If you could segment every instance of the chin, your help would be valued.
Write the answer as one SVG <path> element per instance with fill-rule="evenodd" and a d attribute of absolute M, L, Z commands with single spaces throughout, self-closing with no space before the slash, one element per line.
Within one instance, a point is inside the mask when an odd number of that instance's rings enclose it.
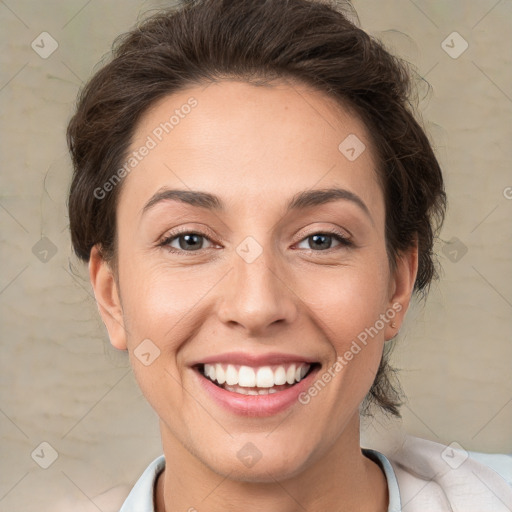
<path fill-rule="evenodd" d="M 310 458 L 299 443 L 294 445 L 293 449 L 284 451 L 282 447 L 271 450 L 265 450 L 266 454 L 259 451 L 249 441 L 232 456 L 226 457 L 225 453 L 218 455 L 210 451 L 207 456 L 203 458 L 203 463 L 216 473 L 231 480 L 250 483 L 273 483 L 291 478 L 302 472 L 307 465 Z M 230 454 L 234 451 L 229 448 Z"/>

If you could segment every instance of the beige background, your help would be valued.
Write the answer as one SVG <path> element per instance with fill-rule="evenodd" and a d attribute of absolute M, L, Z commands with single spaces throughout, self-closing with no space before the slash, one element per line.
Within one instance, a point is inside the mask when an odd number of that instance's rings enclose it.
<path fill-rule="evenodd" d="M 65 199 L 70 173 L 64 134 L 78 88 L 88 78 L 116 35 L 128 29 L 142 12 L 159 4 L 154 1 L 53 0 L 44 2 L 6 0 L 0 2 L 0 31 L 2 39 L 0 90 L 2 164 L 0 198 L 1 246 L 0 300 L 1 316 L 1 372 L 0 423 L 2 442 L 0 477 L 0 511 L 116 511 L 147 464 L 161 452 L 157 419 L 134 382 L 125 354 L 110 348 L 93 300 L 84 267 L 70 254 Z M 512 282 L 511 275 L 512 237 L 511 112 L 512 108 L 511 65 L 512 1 L 504 0 L 465 1 L 393 0 L 383 2 L 356 0 L 355 4 L 364 30 L 382 39 L 393 51 L 410 60 L 433 87 L 428 97 L 420 87 L 421 111 L 444 170 L 450 206 L 438 249 L 443 270 L 442 280 L 432 288 L 427 304 L 416 306 L 410 311 L 394 356 L 409 403 L 403 407 L 403 422 L 389 422 L 379 416 L 363 434 L 363 443 L 379 448 L 399 431 L 448 444 L 455 441 L 468 450 L 512 453 Z M 58 49 L 45 60 L 31 48 L 31 42 L 44 30 L 58 42 Z M 467 50 L 455 60 L 440 45 L 455 30 L 470 44 Z M 45 236 L 58 251 L 45 263 L 36 257 L 32 247 Z M 52 449 L 39 443 L 47 441 L 59 456 L 47 470 L 35 462 L 48 462 Z"/>

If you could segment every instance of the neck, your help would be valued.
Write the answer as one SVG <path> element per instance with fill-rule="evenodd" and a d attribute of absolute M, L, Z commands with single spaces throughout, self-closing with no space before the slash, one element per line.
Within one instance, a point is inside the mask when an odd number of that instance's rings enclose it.
<path fill-rule="evenodd" d="M 166 463 L 165 469 L 158 478 L 155 493 L 155 512 L 197 511 L 206 509 L 210 512 L 234 512 L 242 509 L 247 512 L 255 512 L 263 509 L 272 512 L 295 512 L 299 510 L 314 512 L 333 510 L 340 512 L 363 510 L 370 512 L 387 512 L 389 500 L 387 483 L 384 473 L 376 463 L 363 455 L 360 448 L 359 427 L 359 416 L 356 415 L 330 450 L 316 458 L 307 468 L 284 480 L 269 482 L 252 482 L 233 480 L 228 476 L 216 473 L 188 451 L 171 433 L 166 426 L 161 423 L 162 439 Z"/>

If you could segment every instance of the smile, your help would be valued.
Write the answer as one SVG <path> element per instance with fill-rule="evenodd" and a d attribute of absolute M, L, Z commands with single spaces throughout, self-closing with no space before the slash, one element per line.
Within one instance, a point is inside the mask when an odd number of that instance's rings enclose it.
<path fill-rule="evenodd" d="M 312 383 L 321 367 L 321 363 L 295 356 L 283 354 L 250 355 L 246 353 L 232 353 L 214 356 L 190 364 L 206 397 L 229 413 L 249 417 L 267 417 L 282 413 L 292 407 L 303 407 L 298 398 Z"/>
<path fill-rule="evenodd" d="M 296 363 L 279 365 L 255 367 L 240 365 L 214 363 L 216 364 L 204 364 L 200 369 L 205 377 L 218 386 L 228 391 L 245 395 L 266 395 L 275 393 L 285 390 L 299 382 L 307 375 L 313 365 L 306 363 Z"/>

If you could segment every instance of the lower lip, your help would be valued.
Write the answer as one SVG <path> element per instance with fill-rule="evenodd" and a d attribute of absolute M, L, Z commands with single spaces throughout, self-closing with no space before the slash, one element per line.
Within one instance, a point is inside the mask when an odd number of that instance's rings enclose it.
<path fill-rule="evenodd" d="M 299 395 L 309 387 L 319 369 L 315 368 L 308 376 L 289 388 L 278 392 L 266 395 L 245 395 L 238 393 L 228 391 L 218 386 L 201 374 L 199 370 L 194 369 L 203 387 L 216 403 L 233 413 L 244 416 L 259 417 L 266 417 L 275 415 L 286 410 L 295 403 L 299 403 L 298 400 Z"/>

